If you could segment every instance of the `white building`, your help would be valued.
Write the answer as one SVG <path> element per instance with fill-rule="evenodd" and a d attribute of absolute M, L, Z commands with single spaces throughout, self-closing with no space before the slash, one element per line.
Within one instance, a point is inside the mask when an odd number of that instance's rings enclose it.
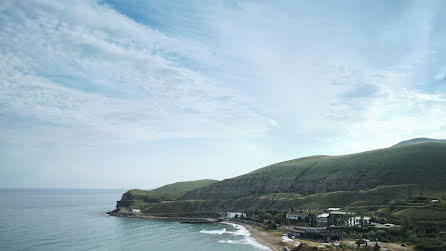
<path fill-rule="evenodd" d="M 371 223 L 371 218 L 369 217 L 364 217 L 363 219 L 364 225 L 370 225 Z"/>
<path fill-rule="evenodd" d="M 370 222 L 371 218 L 369 217 L 365 217 L 355 216 L 357 217 L 352 217 L 348 219 L 348 226 L 354 227 L 352 226 L 354 226 L 358 227 L 362 225 L 369 225 L 372 223 Z"/>
<path fill-rule="evenodd" d="M 342 208 L 328 208 L 327 211 L 330 212 L 334 211 L 338 211 Z"/>
<path fill-rule="evenodd" d="M 141 210 L 139 209 L 131 209 L 131 213 L 134 215 L 140 215 L 141 214 Z"/>
<path fill-rule="evenodd" d="M 141 210 L 137 209 L 131 209 L 129 210 L 119 210 L 118 215 L 129 216 L 134 216 L 139 215 L 141 214 Z"/>
<path fill-rule="evenodd" d="M 228 218 L 226 219 L 239 218 L 244 218 L 246 217 L 246 213 L 238 212 L 227 212 L 226 217 Z"/>
<path fill-rule="evenodd" d="M 328 222 L 328 220 L 329 214 L 325 213 L 325 214 L 318 215 L 316 219 L 316 225 L 319 227 L 323 227 L 327 226 Z"/>
<path fill-rule="evenodd" d="M 286 217 L 287 219 L 294 220 L 306 220 L 309 216 L 309 214 L 305 212 L 287 212 Z"/>
<path fill-rule="evenodd" d="M 336 210 L 334 210 L 329 212 L 328 224 L 331 226 L 332 225 L 339 226 L 343 226 L 346 220 L 347 214 L 347 212 Z"/>
<path fill-rule="evenodd" d="M 401 225 L 398 225 L 390 223 L 381 224 L 376 222 L 371 222 L 371 224 L 375 226 L 377 228 L 401 228 Z"/>

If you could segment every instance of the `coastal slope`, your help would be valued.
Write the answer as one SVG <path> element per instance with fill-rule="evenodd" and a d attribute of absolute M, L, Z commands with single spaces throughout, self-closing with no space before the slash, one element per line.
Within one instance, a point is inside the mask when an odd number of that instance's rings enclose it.
<path fill-rule="evenodd" d="M 159 203 L 165 201 L 175 201 L 189 191 L 216 183 L 219 180 L 203 179 L 204 180 L 187 181 L 170 184 L 154 189 L 150 190 L 134 189 L 130 190 L 123 194 L 122 198 L 117 204 L 117 209 L 122 208 L 131 208 L 131 207 L 144 209 L 154 204 Z"/>
<path fill-rule="evenodd" d="M 409 140 L 403 141 L 393 146 L 394 147 L 404 146 L 407 145 L 420 143 L 435 142 L 446 143 L 446 140 L 439 139 L 423 138 L 414 138 Z"/>
<path fill-rule="evenodd" d="M 185 193 L 182 199 L 202 199 L 207 200 L 217 198 L 235 199 L 247 196 L 260 196 L 275 193 L 294 193 L 304 195 L 309 195 L 340 191 L 350 191 L 367 190 L 383 186 L 414 184 L 441 184 L 446 185 L 446 143 L 436 142 L 427 142 L 407 145 L 341 156 L 315 156 L 291 160 L 271 165 L 241 176 L 215 183 L 211 185 L 193 190 Z"/>
<path fill-rule="evenodd" d="M 341 156 L 329 156 L 325 155 L 313 156 L 286 161 L 264 167 L 244 175 L 221 181 L 210 181 L 192 189 L 186 189 L 172 197 L 159 195 L 159 193 L 147 192 L 142 193 L 138 190 L 129 190 L 117 204 L 117 209 L 133 207 L 141 209 L 145 215 L 176 217 L 209 217 L 218 215 L 222 212 L 235 210 L 251 212 L 273 210 L 287 210 L 291 208 L 308 208 L 313 209 L 329 207 L 349 207 L 376 211 L 390 217 L 398 217 L 416 215 L 422 218 L 427 217 L 431 220 L 446 221 L 446 211 L 441 208 L 432 208 L 428 205 L 412 202 L 417 197 L 428 199 L 446 199 L 446 143 L 429 141 L 406 144 L 394 147 Z"/>

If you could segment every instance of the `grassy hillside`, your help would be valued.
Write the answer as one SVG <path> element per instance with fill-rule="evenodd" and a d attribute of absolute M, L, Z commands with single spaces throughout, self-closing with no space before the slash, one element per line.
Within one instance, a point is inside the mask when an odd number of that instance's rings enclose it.
<path fill-rule="evenodd" d="M 319 155 L 282 162 L 259 169 L 247 174 L 218 182 L 212 181 L 181 182 L 148 191 L 138 190 L 129 190 L 118 203 L 117 208 L 128 207 L 141 208 L 145 214 L 159 216 L 211 217 L 226 211 L 244 211 L 248 212 L 272 210 L 286 211 L 290 208 L 311 209 L 321 209 L 331 207 L 348 207 L 357 212 L 363 212 L 371 215 L 375 213 L 396 221 L 405 215 L 427 223 L 444 224 L 446 230 L 446 211 L 443 207 L 446 200 L 446 144 L 441 142 L 415 142 L 383 149 L 354 154 L 339 156 Z M 442 200 L 442 204 L 434 205 L 428 202 L 434 198 Z M 425 201 L 419 201 L 415 197 L 425 197 Z"/>
<path fill-rule="evenodd" d="M 416 138 L 414 139 L 403 141 L 393 146 L 394 147 L 404 146 L 407 145 L 411 144 L 422 143 L 435 142 L 446 143 L 446 140 L 435 139 L 425 138 Z"/>
<path fill-rule="evenodd" d="M 420 194 L 429 198 L 436 198 L 446 202 L 446 193 L 445 189 L 436 185 L 411 185 L 412 199 L 409 199 L 409 195 L 408 191 L 409 185 L 396 185 L 392 186 L 383 186 L 368 190 L 344 191 L 340 191 L 307 195 L 306 196 L 294 193 L 272 193 L 260 196 L 256 195 L 247 196 L 236 199 L 190 200 L 162 201 L 158 203 L 149 203 L 137 205 L 147 214 L 156 216 L 191 217 L 197 216 L 208 217 L 218 214 L 218 212 L 233 211 L 255 212 L 273 210 L 285 211 L 291 208 L 300 209 L 323 209 L 331 207 L 344 207 L 349 206 L 350 210 L 371 215 L 379 214 L 397 222 L 401 217 L 406 216 L 411 217 L 426 222 L 433 222 L 437 221 L 446 222 L 446 209 L 443 205 L 432 205 L 428 201 L 420 202 L 414 198 Z M 133 201 L 135 204 L 139 201 Z"/>
<path fill-rule="evenodd" d="M 209 199 L 218 198 L 234 199 L 248 196 L 275 193 L 294 193 L 306 195 L 339 191 L 351 191 L 372 189 L 379 186 L 411 184 L 439 184 L 446 187 L 446 143 L 421 143 L 389 148 L 342 156 L 316 156 L 297 159 L 283 162 L 268 166 L 238 177 L 221 181 L 212 185 L 187 192 L 182 199 Z"/>
<path fill-rule="evenodd" d="M 134 189 L 130 190 L 123 194 L 121 201 L 119 202 L 123 207 L 127 207 L 144 208 L 148 206 L 153 203 L 158 203 L 162 201 L 172 201 L 177 199 L 184 195 L 187 192 L 198 188 L 207 186 L 212 184 L 218 182 L 217 180 L 204 179 L 204 180 L 189 181 L 183 182 L 178 182 L 160 187 L 152 190 L 146 190 Z"/>

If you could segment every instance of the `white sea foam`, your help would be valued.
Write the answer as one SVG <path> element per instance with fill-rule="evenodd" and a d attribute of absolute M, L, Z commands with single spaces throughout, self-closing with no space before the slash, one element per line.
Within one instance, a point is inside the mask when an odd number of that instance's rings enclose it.
<path fill-rule="evenodd" d="M 245 239 L 241 239 L 239 240 L 219 240 L 218 242 L 222 243 L 231 244 L 243 244 L 250 245 L 250 243 Z"/>
<path fill-rule="evenodd" d="M 236 231 L 229 231 L 225 233 L 230 234 L 231 234 L 239 236 L 243 236 L 245 238 L 238 240 L 220 240 L 219 242 L 223 243 L 236 244 L 248 244 L 253 246 L 258 250 L 267 251 L 271 250 L 270 248 L 260 243 L 254 238 L 251 235 L 251 234 L 244 226 L 232 223 L 226 222 L 222 222 L 223 224 L 227 224 L 237 229 Z"/>
<path fill-rule="evenodd" d="M 256 239 L 251 236 L 251 234 L 244 226 L 232 223 L 226 222 L 222 222 L 222 224 L 226 224 L 231 226 L 235 229 L 237 230 L 233 231 L 229 231 L 225 228 L 218 230 L 201 230 L 200 233 L 210 234 L 215 235 L 231 235 L 243 237 L 242 239 L 230 240 L 232 239 L 220 240 L 217 242 L 229 244 L 246 245 L 252 245 L 258 250 L 266 251 L 271 249 L 258 242 Z"/>
<path fill-rule="evenodd" d="M 248 237 L 247 240 L 249 243 L 250 244 L 256 248 L 258 250 L 266 251 L 270 251 L 272 250 L 268 247 L 258 242 L 255 238 L 251 237 Z"/>
<path fill-rule="evenodd" d="M 227 232 L 226 228 L 224 228 L 220 230 L 201 230 L 200 233 L 211 234 L 219 234 L 219 235 L 223 234 Z"/>
<path fill-rule="evenodd" d="M 220 230 L 203 230 L 199 231 L 202 233 L 209 234 L 227 234 L 231 235 L 242 236 L 246 237 L 250 236 L 250 232 L 244 227 L 243 226 L 231 223 L 222 223 L 225 224 L 230 225 L 237 230 L 233 231 L 227 231 L 226 227 Z"/>
<path fill-rule="evenodd" d="M 230 225 L 234 228 L 238 230 L 234 231 L 229 231 L 226 233 L 239 236 L 243 236 L 247 237 L 251 236 L 251 234 L 244 226 L 235 224 L 233 223 L 226 222 L 222 222 L 222 224 L 226 224 Z"/>

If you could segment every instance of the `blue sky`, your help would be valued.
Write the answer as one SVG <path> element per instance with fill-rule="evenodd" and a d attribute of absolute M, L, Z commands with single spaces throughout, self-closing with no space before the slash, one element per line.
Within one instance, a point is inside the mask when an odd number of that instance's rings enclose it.
<path fill-rule="evenodd" d="M 176 181 L 206 178 L 223 179 L 233 177 L 279 161 L 316 154 L 344 154 L 391 146 L 400 141 L 416 137 L 446 138 L 446 3 L 442 1 L 133 1 L 57 1 L 51 0 L 17 1 L 0 1 L 0 187 L 17 187 L 151 188 Z"/>

